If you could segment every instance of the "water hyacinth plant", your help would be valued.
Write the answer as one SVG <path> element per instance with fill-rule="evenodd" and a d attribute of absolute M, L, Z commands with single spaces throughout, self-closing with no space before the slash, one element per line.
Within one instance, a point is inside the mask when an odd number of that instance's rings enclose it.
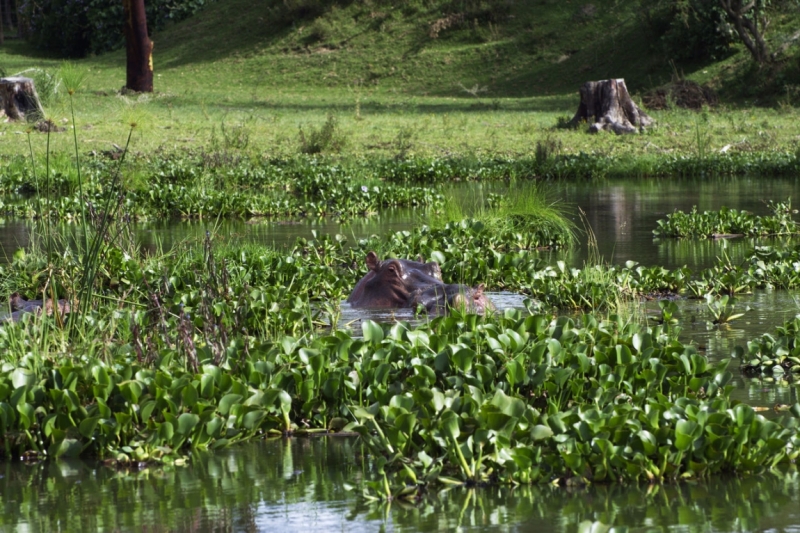
<path fill-rule="evenodd" d="M 661 480 L 714 475 L 726 471 L 758 471 L 796 458 L 799 442 L 794 424 L 768 421 L 743 404 L 729 400 L 727 360 L 715 366 L 661 328 L 646 328 L 614 316 L 602 321 L 589 314 L 576 319 L 509 312 L 492 319 L 458 315 L 436 319 L 419 327 L 362 322 L 362 338 L 341 331 L 263 341 L 228 330 L 227 342 L 219 353 L 186 314 L 159 317 L 178 338 L 142 341 L 135 333 L 104 356 L 6 362 L 0 374 L 0 410 L 6 455 L 73 456 L 87 453 L 118 460 L 176 459 L 184 448 L 217 447 L 258 435 L 342 429 L 358 433 L 378 460 L 385 479 L 380 497 L 409 496 L 431 483 L 524 483 L 573 478 L 598 481 L 617 479 Z M 4 343 L 36 325 L 34 319 L 1 330 Z"/>
<path fill-rule="evenodd" d="M 679 211 L 667 215 L 666 219 L 657 220 L 657 227 L 653 232 L 656 237 L 689 238 L 714 238 L 734 236 L 766 236 L 789 235 L 798 233 L 797 224 L 791 217 L 797 211 L 792 209 L 790 199 L 785 202 L 769 202 L 768 206 L 773 214 L 768 216 L 758 216 L 747 212 L 724 208 L 717 212 L 707 212 L 699 213 L 695 207 L 689 214 Z"/>
<path fill-rule="evenodd" d="M 800 346 L 798 342 L 800 335 L 800 317 L 796 317 L 776 328 L 773 333 L 765 333 L 761 337 L 748 342 L 745 347 L 737 347 L 734 354 L 740 361 L 744 372 L 754 375 L 763 374 L 780 376 L 800 373 Z"/>
<path fill-rule="evenodd" d="M 83 221 L 77 242 L 20 253 L 0 269 L 0 286 L 32 298 L 78 300 L 66 323 L 59 312 L 10 315 L 0 329 L 0 452 L 9 457 L 44 458 L 96 456 L 111 462 L 181 461 L 189 451 L 218 448 L 247 439 L 342 431 L 359 437 L 375 462 L 373 476 L 361 486 L 363 496 L 385 500 L 415 498 L 432 486 L 569 482 L 658 481 L 707 478 L 723 473 L 759 473 L 794 461 L 800 453 L 796 417 L 771 422 L 732 398 L 728 360 L 714 364 L 678 339 L 671 320 L 652 328 L 612 313 L 622 300 L 662 292 L 730 293 L 759 286 L 798 286 L 797 250 L 757 250 L 739 266 L 724 262 L 704 273 L 643 267 L 632 262 L 618 268 L 595 262 L 582 269 L 545 265 L 537 248 L 572 245 L 575 234 L 560 212 L 534 191 L 489 199 L 489 209 L 479 215 L 348 243 L 346 237 L 315 236 L 282 251 L 248 244 L 220 246 L 209 231 L 201 245 L 145 253 L 129 238 L 128 223 L 139 215 L 223 216 L 285 213 L 324 215 L 372 212 L 388 205 L 440 205 L 440 190 L 414 181 L 425 173 L 413 166 L 376 180 L 373 170 L 308 158 L 286 161 L 245 161 L 232 169 L 208 159 L 162 158 L 152 170 L 147 188 L 125 185 L 120 178 L 129 145 L 110 161 L 97 157 L 74 173 L 45 181 L 46 198 L 18 205 L 49 223 L 67 213 Z M 363 257 L 372 249 L 389 256 L 426 258 L 440 263 L 445 281 L 520 292 L 542 301 L 544 314 L 509 309 L 484 318 L 457 311 L 416 324 L 362 320 L 360 327 L 337 329 L 337 305 L 365 272 Z M 571 168 L 563 159 L 547 157 L 548 173 Z M 605 313 L 558 316 L 551 308 Z"/>
<path fill-rule="evenodd" d="M 748 153 L 706 157 L 702 162 L 675 156 L 654 162 L 644 157 L 629 161 L 595 154 L 568 154 L 547 159 L 546 169 L 533 158 L 456 158 L 352 159 L 344 157 L 298 155 L 280 159 L 224 150 L 201 149 L 178 153 L 158 150 L 146 155 L 127 156 L 131 179 L 126 184 L 126 210 L 135 218 L 195 218 L 218 214 L 229 217 L 271 216 L 282 217 L 317 215 L 354 216 L 393 206 L 419 206 L 441 208 L 438 186 L 468 180 L 521 182 L 525 180 L 660 176 L 724 175 L 750 173 L 765 175 L 790 175 L 800 168 L 795 153 L 763 155 Z M 94 151 L 92 157 L 81 160 L 80 181 L 74 160 L 66 159 L 62 153 L 54 154 L 44 181 L 52 181 L 49 190 L 60 192 L 46 201 L 44 212 L 35 197 L 19 199 L 2 207 L 8 216 L 23 217 L 47 216 L 63 219 L 80 218 L 79 195 L 82 189 L 86 201 L 96 201 L 121 151 Z M 28 156 L 4 158 L 0 175 L 0 193 L 34 192 L 38 190 Z M 36 165 L 46 166 L 37 160 Z"/>

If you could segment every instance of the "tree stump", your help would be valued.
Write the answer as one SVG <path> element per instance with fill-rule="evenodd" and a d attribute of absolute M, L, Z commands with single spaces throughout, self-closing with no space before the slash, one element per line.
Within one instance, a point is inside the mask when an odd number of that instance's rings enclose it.
<path fill-rule="evenodd" d="M 33 80 L 25 77 L 8 77 L 6 78 L 0 78 L 0 112 L 4 113 L 11 120 L 23 120 L 27 116 L 30 118 L 39 118 L 45 115 L 35 89 Z"/>
<path fill-rule="evenodd" d="M 590 123 L 589 132 L 594 133 L 603 130 L 612 131 L 617 134 L 634 133 L 653 123 L 653 119 L 641 110 L 631 99 L 623 79 L 608 79 L 610 80 L 591 81 L 584 83 L 580 90 L 581 100 L 579 107 L 571 123 L 578 124 L 584 121 Z"/>

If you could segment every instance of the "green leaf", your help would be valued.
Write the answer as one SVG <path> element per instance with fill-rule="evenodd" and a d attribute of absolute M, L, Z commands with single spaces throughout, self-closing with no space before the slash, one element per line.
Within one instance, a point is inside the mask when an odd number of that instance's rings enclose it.
<path fill-rule="evenodd" d="M 656 453 L 658 449 L 658 444 L 656 438 L 653 434 L 646 430 L 638 431 L 638 436 L 643 448 L 643 453 L 648 456 L 650 456 Z"/>
<path fill-rule="evenodd" d="M 686 420 L 679 420 L 676 425 L 676 433 L 675 445 L 678 450 L 685 452 L 691 447 L 695 439 L 694 434 L 698 427 L 698 424 L 694 422 Z"/>
<path fill-rule="evenodd" d="M 403 413 L 396 417 L 394 424 L 396 428 L 410 436 L 411 436 L 415 426 L 416 426 L 416 415 L 413 413 Z"/>
<path fill-rule="evenodd" d="M 491 401 L 491 404 L 498 408 L 502 412 L 509 416 L 520 419 L 524 415 L 526 408 L 525 403 L 518 398 L 507 396 L 502 390 L 498 389 Z"/>
<path fill-rule="evenodd" d="M 140 415 L 140 420 L 145 423 L 149 420 L 153 411 L 156 406 L 156 402 L 151 400 L 147 402 L 141 406 Z"/>
<path fill-rule="evenodd" d="M 420 451 L 417 456 L 424 468 L 428 469 L 433 462 L 433 458 L 428 455 L 425 451 Z"/>
<path fill-rule="evenodd" d="M 35 377 L 34 373 L 27 369 L 23 368 L 16 368 L 10 375 L 12 384 L 15 389 L 28 386 L 32 386 L 35 382 Z"/>
<path fill-rule="evenodd" d="M 121 393 L 128 403 L 133 404 L 138 404 L 139 399 L 143 391 L 143 389 L 140 383 L 136 381 L 127 381 L 119 384 L 119 388 Z"/>
<path fill-rule="evenodd" d="M 79 425 L 79 431 L 82 436 L 89 439 L 93 436 L 95 429 L 97 425 L 100 420 L 100 417 L 91 417 L 83 420 Z"/>
<path fill-rule="evenodd" d="M 108 374 L 107 370 L 103 366 L 97 365 L 92 368 L 91 372 L 96 384 L 103 386 L 111 384 L 111 381 Z"/>
<path fill-rule="evenodd" d="M 200 377 L 200 396 L 205 399 L 211 399 L 214 394 L 214 384 L 215 380 L 213 375 L 205 374 Z"/>
<path fill-rule="evenodd" d="M 158 435 L 162 440 L 170 443 L 174 435 L 174 425 L 170 422 L 166 421 L 161 423 L 158 430 Z"/>
<path fill-rule="evenodd" d="M 242 420 L 242 424 L 245 428 L 249 430 L 253 430 L 258 429 L 265 417 L 267 413 L 263 410 L 255 410 L 249 412 L 244 416 Z"/>
<path fill-rule="evenodd" d="M 181 394 L 183 403 L 184 406 L 190 409 L 194 407 L 198 400 L 198 394 L 196 388 L 192 384 L 188 384 L 188 385 L 184 387 Z"/>
<path fill-rule="evenodd" d="M 473 359 L 476 355 L 473 349 L 463 348 L 453 354 L 452 359 L 453 364 L 464 373 L 468 373 L 471 371 Z"/>
<path fill-rule="evenodd" d="M 188 436 L 192 431 L 196 425 L 200 422 L 199 416 L 189 413 L 182 413 L 178 419 L 178 433 L 184 436 Z"/>
<path fill-rule="evenodd" d="M 427 381 L 428 385 L 434 385 L 436 382 L 436 375 L 433 369 L 425 365 L 415 365 L 414 367 L 415 371 Z"/>
<path fill-rule="evenodd" d="M 429 337 L 427 333 L 421 330 L 414 330 L 412 331 L 407 331 L 406 334 L 410 343 L 412 347 L 424 347 L 428 346 L 430 342 Z"/>
<path fill-rule="evenodd" d="M 550 427 L 543 425 L 535 425 L 531 430 L 531 438 L 535 441 L 541 440 L 552 437 L 554 433 Z"/>
<path fill-rule="evenodd" d="M 282 411 L 287 413 L 291 410 L 292 400 L 290 395 L 286 391 L 282 390 L 278 393 L 278 398 Z"/>
<path fill-rule="evenodd" d="M 52 450 L 52 456 L 57 457 L 75 458 L 78 457 L 83 450 L 83 445 L 79 440 L 71 438 L 65 438 L 59 443 L 58 447 Z"/>
<path fill-rule="evenodd" d="M 218 411 L 223 415 L 228 415 L 232 406 L 241 402 L 243 398 L 242 395 L 236 394 L 227 394 L 220 399 L 218 407 Z"/>
<path fill-rule="evenodd" d="M 384 333 L 381 325 L 371 320 L 366 320 L 362 322 L 362 330 L 365 341 L 369 342 L 373 344 L 378 344 L 382 342 L 384 338 Z"/>
<path fill-rule="evenodd" d="M 455 440 L 460 436 L 459 417 L 455 412 L 448 410 L 442 414 L 440 422 L 440 429 L 445 436 L 454 440 Z"/>
<path fill-rule="evenodd" d="M 21 402 L 17 407 L 19 415 L 19 421 L 22 428 L 26 430 L 30 428 L 34 421 L 34 407 L 26 402 Z"/>
<path fill-rule="evenodd" d="M 218 417 L 213 417 L 206 425 L 206 430 L 207 434 L 214 438 L 218 437 L 222 428 L 223 428 L 224 422 L 222 418 Z"/>

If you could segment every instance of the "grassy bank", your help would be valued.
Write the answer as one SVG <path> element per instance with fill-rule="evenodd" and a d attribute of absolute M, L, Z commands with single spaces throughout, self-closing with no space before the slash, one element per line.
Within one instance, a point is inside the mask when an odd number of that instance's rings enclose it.
<path fill-rule="evenodd" d="M 265 2 L 256 6 L 241 0 L 219 0 L 195 17 L 155 35 L 155 94 L 119 96 L 125 78 L 123 50 L 81 60 L 76 64 L 87 76 L 75 99 L 82 151 L 104 151 L 124 142 L 130 121 L 139 123 L 134 148 L 146 155 L 159 148 L 169 151 L 203 148 L 208 151 L 236 149 L 279 158 L 310 151 L 381 157 L 409 156 L 534 156 L 538 144 L 558 153 L 630 157 L 710 155 L 714 153 L 796 151 L 800 133 L 793 112 L 800 80 L 790 67 L 799 47 L 790 47 L 773 69 L 753 73 L 744 50 L 733 47 L 724 59 L 676 63 L 651 40 L 638 2 L 598 2 L 589 16 L 583 7 L 551 1 L 537 4 L 492 2 L 473 22 L 452 24 L 432 38 L 431 26 L 447 12 L 458 12 L 456 4 L 410 2 L 399 8 L 379 2 L 353 2 L 341 7 L 328 2 Z M 619 137 L 554 128 L 577 109 L 579 85 L 589 79 L 625 77 L 637 98 L 683 71 L 693 81 L 711 84 L 730 96 L 718 108 L 706 113 L 679 110 L 651 111 L 658 125 L 646 135 Z M 57 76 L 61 60 L 42 56 L 23 42 L 9 41 L 0 50 L 0 65 L 7 74 L 38 68 Z M 42 73 L 31 72 L 39 80 L 48 116 L 60 125 L 72 126 L 62 89 L 52 94 Z M 0 124 L 0 155 L 28 153 L 25 124 Z M 777 45 L 793 25 L 792 10 L 776 13 L 770 36 Z M 55 134 L 50 141 L 53 151 L 69 151 L 69 135 Z M 313 134 L 331 120 L 335 126 L 315 142 Z M 740 86 L 756 91 L 749 96 L 725 87 Z M 46 143 L 39 138 L 33 149 L 42 154 Z M 235 23 L 219 24 L 233 16 Z M 299 4 L 318 7 L 300 10 Z"/>

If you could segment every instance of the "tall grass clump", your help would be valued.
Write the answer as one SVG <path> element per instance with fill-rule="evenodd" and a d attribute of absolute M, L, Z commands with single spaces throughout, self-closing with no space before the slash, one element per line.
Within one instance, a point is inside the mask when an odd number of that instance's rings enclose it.
<path fill-rule="evenodd" d="M 464 195 L 458 193 L 457 189 L 451 189 L 446 193 L 443 209 L 435 214 L 431 222 L 434 227 L 439 227 L 468 218 L 478 221 L 484 225 L 488 233 L 499 235 L 517 235 L 517 241 L 530 243 L 535 247 L 569 247 L 575 243 L 575 226 L 569 219 L 563 205 L 549 199 L 545 191 L 537 184 L 512 182 L 507 191 L 503 194 L 479 191 Z"/>
<path fill-rule="evenodd" d="M 310 127 L 307 133 L 301 126 L 298 134 L 299 142 L 299 149 L 300 153 L 312 155 L 327 152 L 338 152 L 342 150 L 346 144 L 347 139 L 340 127 L 337 119 L 334 115 L 329 114 L 325 123 L 318 128 Z"/>
<path fill-rule="evenodd" d="M 511 186 L 508 193 L 499 204 L 496 215 L 488 217 L 498 229 L 506 229 L 516 232 L 530 231 L 538 233 L 553 242 L 557 242 L 563 246 L 569 246 L 575 243 L 575 226 L 567 217 L 564 206 L 549 199 L 544 191 L 537 185 Z"/>

